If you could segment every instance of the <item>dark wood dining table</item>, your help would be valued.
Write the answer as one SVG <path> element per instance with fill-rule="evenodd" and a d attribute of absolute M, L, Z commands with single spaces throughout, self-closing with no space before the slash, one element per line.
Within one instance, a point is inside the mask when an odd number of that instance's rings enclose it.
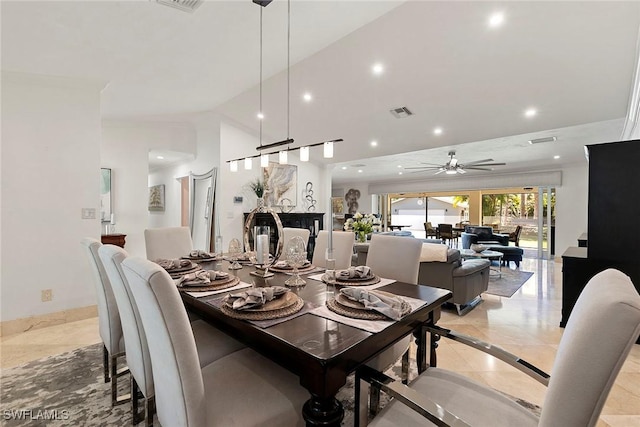
<path fill-rule="evenodd" d="M 449 291 L 431 287 L 398 282 L 378 288 L 402 296 L 425 300 L 426 304 L 405 316 L 380 332 L 372 333 L 309 313 L 304 314 L 266 328 L 260 327 L 248 321 L 235 319 L 225 314 L 211 302 L 225 295 L 220 294 L 199 298 L 181 292 L 182 298 L 188 310 L 300 377 L 301 385 L 309 391 L 310 397 L 301 410 L 307 426 L 339 426 L 344 416 L 342 404 L 336 399 L 336 393 L 346 384 L 347 376 L 359 367 L 407 335 L 414 333 L 418 347 L 418 366 L 426 367 L 427 343 L 422 325 L 436 323 L 440 316 L 440 306 L 453 295 Z M 284 282 L 290 275 L 277 272 L 273 277 L 265 279 L 249 274 L 256 269 L 248 264 L 239 270 L 228 270 L 228 264 L 226 260 L 222 264 L 204 263 L 203 268 L 228 271 L 256 287 L 267 286 L 284 286 Z M 312 305 L 324 305 L 328 297 L 327 286 L 322 282 L 303 276 L 308 284 L 290 290 Z"/>

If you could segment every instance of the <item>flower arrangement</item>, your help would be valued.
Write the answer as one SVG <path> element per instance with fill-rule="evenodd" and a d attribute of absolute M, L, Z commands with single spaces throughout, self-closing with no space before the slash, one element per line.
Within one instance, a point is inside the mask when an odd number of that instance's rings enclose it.
<path fill-rule="evenodd" d="M 264 194 L 264 184 L 262 180 L 259 179 L 261 178 L 256 178 L 255 180 L 251 181 L 248 185 L 251 190 L 255 193 L 258 198 L 262 198 Z"/>
<path fill-rule="evenodd" d="M 380 221 L 374 214 L 362 214 L 358 212 L 351 218 L 347 219 L 344 225 L 344 231 L 353 231 L 355 232 L 359 242 L 365 242 L 367 235 L 375 231 L 379 231 L 380 225 Z"/>

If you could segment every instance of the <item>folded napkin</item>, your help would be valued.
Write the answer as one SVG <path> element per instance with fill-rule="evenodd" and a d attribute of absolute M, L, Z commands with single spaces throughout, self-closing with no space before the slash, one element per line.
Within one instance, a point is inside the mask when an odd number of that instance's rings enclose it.
<path fill-rule="evenodd" d="M 204 270 L 200 270 L 195 272 L 184 275 L 178 279 L 174 280 L 178 287 L 186 286 L 203 285 L 207 284 L 211 282 L 209 271 Z"/>
<path fill-rule="evenodd" d="M 168 271 L 172 270 L 192 266 L 191 261 L 184 259 L 158 259 L 154 261 L 163 268 Z"/>
<path fill-rule="evenodd" d="M 288 261 L 277 261 L 273 266 L 277 268 L 290 268 L 291 266 Z M 302 265 L 301 267 L 305 267 L 311 264 L 309 260 L 305 260 Z"/>
<path fill-rule="evenodd" d="M 337 278 L 342 280 L 356 278 L 365 278 L 371 276 L 371 271 L 370 267 L 366 266 L 358 266 L 356 267 L 350 267 L 345 270 L 339 270 L 337 274 Z"/>
<path fill-rule="evenodd" d="M 273 300 L 289 291 L 289 289 L 280 286 L 271 287 L 253 288 L 246 291 L 230 294 L 228 296 L 226 300 L 227 304 L 231 306 L 235 310 L 243 310 L 260 307 L 269 301 Z"/>
<path fill-rule="evenodd" d="M 215 281 L 213 280 L 218 280 L 225 279 L 229 277 L 229 273 L 227 272 L 215 270 L 206 270 L 209 275 L 210 280 Z"/>
<path fill-rule="evenodd" d="M 350 299 L 361 303 L 368 309 L 374 310 L 394 320 L 398 320 L 401 318 L 402 310 L 402 299 L 398 297 L 393 297 L 373 291 L 360 288 L 346 287 L 340 290 L 341 294 Z"/>
<path fill-rule="evenodd" d="M 192 258 L 202 258 L 204 259 L 213 257 L 213 255 L 209 253 L 202 250 L 193 250 L 189 253 L 189 257 Z"/>

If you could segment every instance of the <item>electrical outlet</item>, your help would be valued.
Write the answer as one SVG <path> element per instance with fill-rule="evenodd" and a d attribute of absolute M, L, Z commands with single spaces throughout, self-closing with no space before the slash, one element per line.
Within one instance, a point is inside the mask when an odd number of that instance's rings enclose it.
<path fill-rule="evenodd" d="M 52 293 L 52 289 L 46 289 L 41 291 L 41 301 L 43 302 L 47 302 L 52 301 L 53 297 Z"/>
<path fill-rule="evenodd" d="M 83 219 L 95 219 L 96 217 L 96 209 L 94 208 L 82 208 L 81 217 Z"/>

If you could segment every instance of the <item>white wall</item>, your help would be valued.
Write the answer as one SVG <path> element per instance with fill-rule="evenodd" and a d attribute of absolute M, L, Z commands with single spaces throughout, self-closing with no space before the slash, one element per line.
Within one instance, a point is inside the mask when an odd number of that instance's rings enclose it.
<path fill-rule="evenodd" d="M 2 157 L 1 161 L 2 219 L 0 236 L 2 251 L 0 280 L 1 310 L 0 319 L 4 321 L 88 306 L 95 304 L 95 291 L 86 255 L 81 251 L 80 240 L 84 237 L 100 238 L 101 227 L 99 218 L 100 208 L 99 184 L 100 170 L 100 91 L 105 85 L 101 82 L 83 82 L 76 80 L 2 72 Z M 82 207 L 95 209 L 96 219 L 81 219 Z M 52 289 L 53 298 L 52 302 L 41 302 L 41 291 L 45 289 Z"/>
<path fill-rule="evenodd" d="M 556 215 L 555 230 L 555 256 L 560 257 L 567 248 L 573 246 L 577 246 L 577 240 L 580 235 L 587 231 L 588 205 L 588 165 L 586 161 L 569 167 L 563 168 L 562 181 L 562 185 L 556 188 L 556 206 L 555 211 Z"/>
<path fill-rule="evenodd" d="M 151 227 L 180 224 L 180 212 L 179 183 L 175 180 L 153 182 L 149 179 L 148 154 L 151 149 L 161 149 L 196 154 L 196 135 L 194 127 L 188 123 L 132 122 L 104 121 L 103 126 L 101 152 L 101 167 L 112 168 L 112 184 L 113 210 L 116 220 L 116 231 L 127 235 L 125 248 L 130 255 L 146 257 L 146 251 L 144 241 L 144 229 Z M 165 212 L 148 212 L 149 185 L 165 184 Z"/>

